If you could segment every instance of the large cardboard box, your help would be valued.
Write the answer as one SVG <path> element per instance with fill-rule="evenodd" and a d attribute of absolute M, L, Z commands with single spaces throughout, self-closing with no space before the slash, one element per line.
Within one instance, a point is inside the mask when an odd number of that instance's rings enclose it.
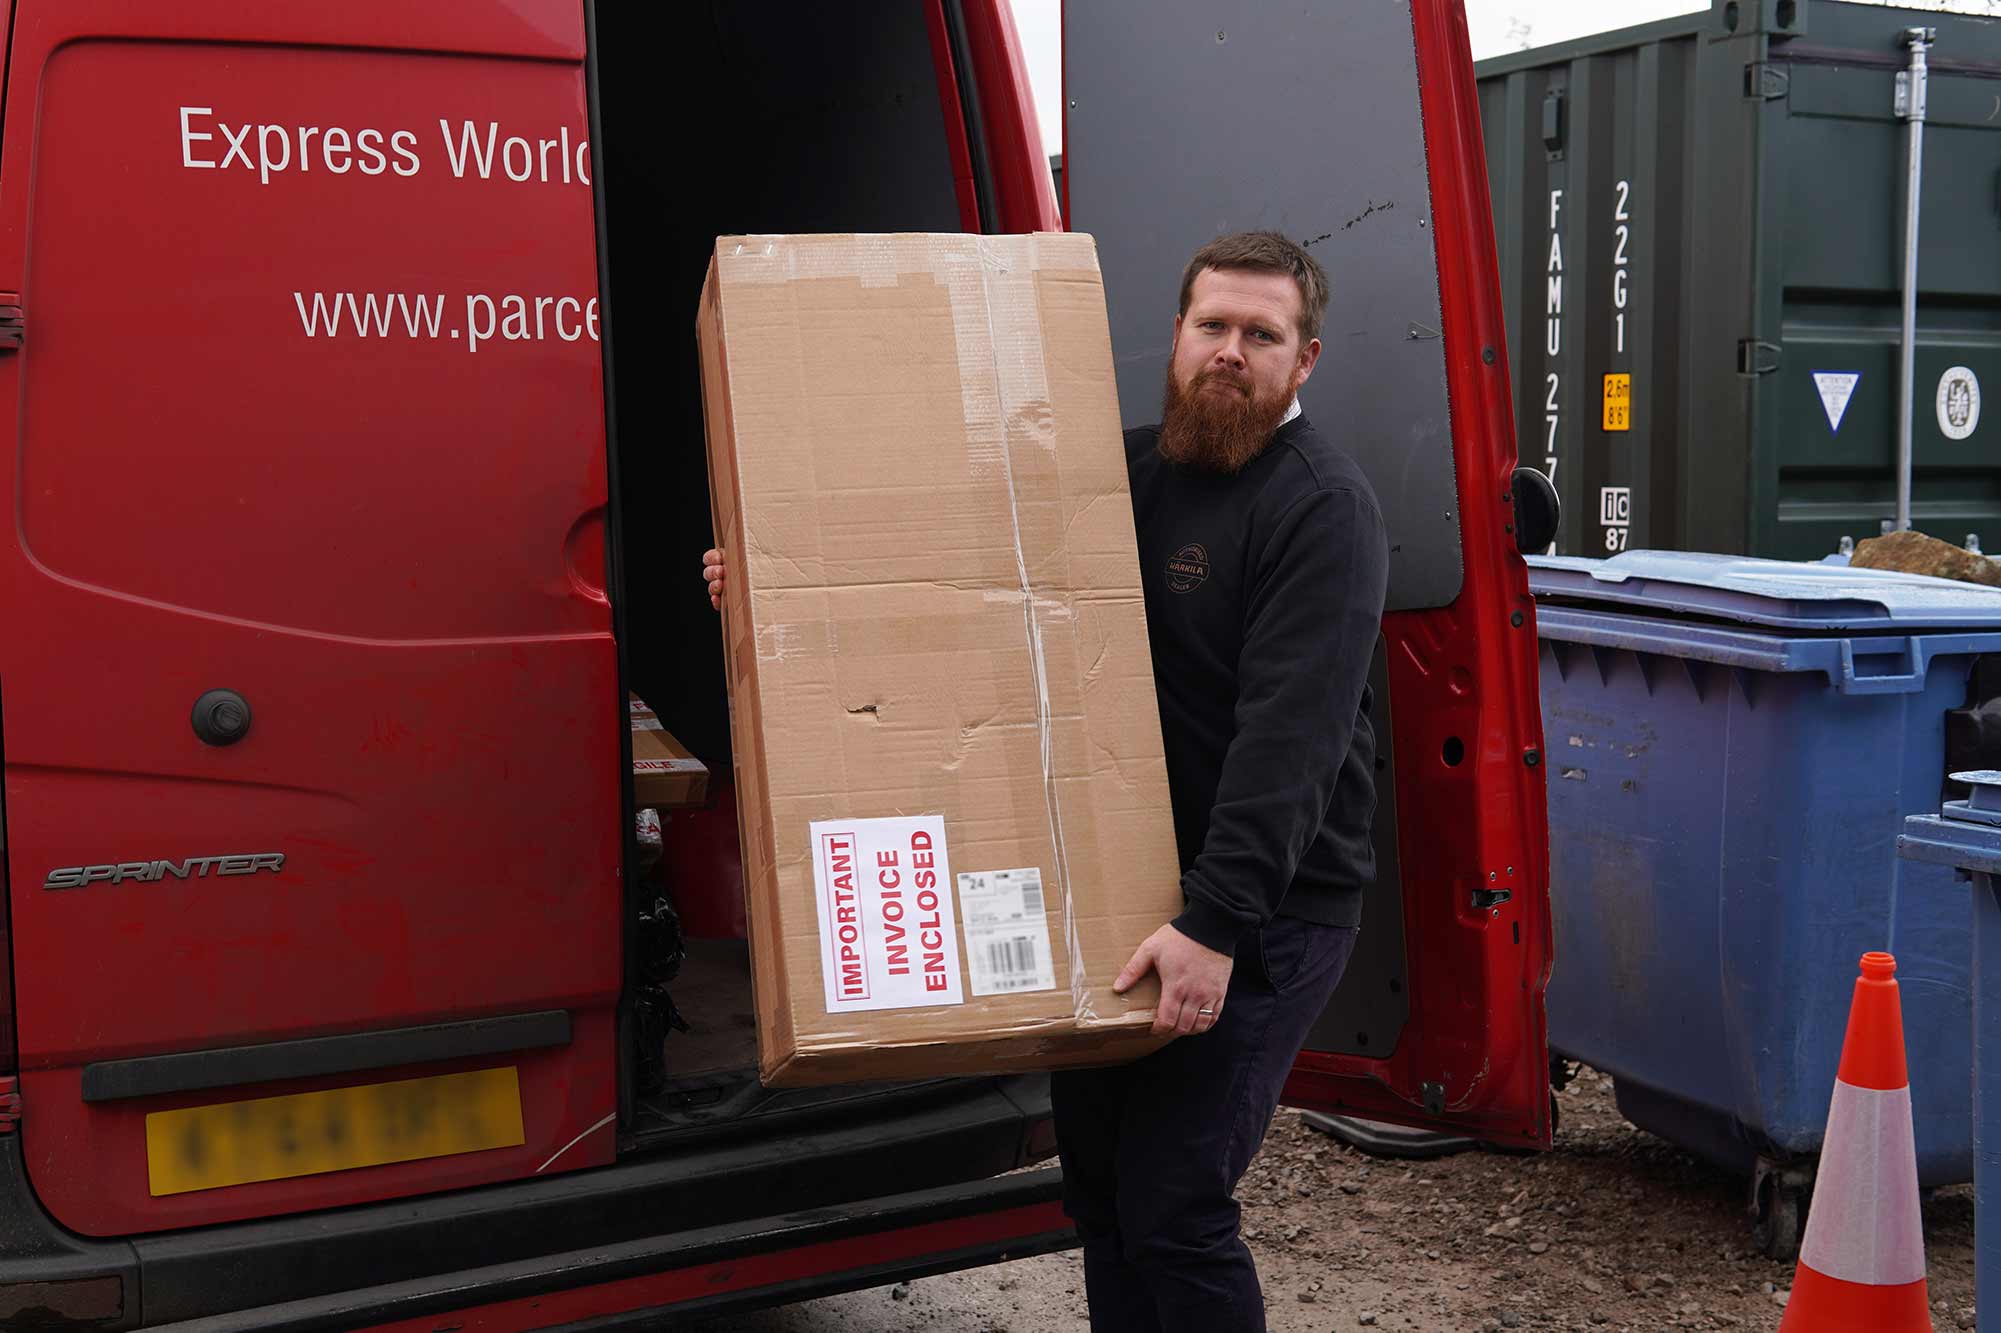
<path fill-rule="evenodd" d="M 761 236 L 718 241 L 698 315 L 715 532 L 730 561 L 724 624 L 763 1078 L 772 1085 L 1012 1071 L 1124 1060 L 1151 1049 L 1152 980 L 1122 999 L 1110 985 L 1138 944 L 1180 910 L 1178 873 L 1102 287 L 1091 238 L 1072 234 L 1008 238 L 953 235 Z"/>

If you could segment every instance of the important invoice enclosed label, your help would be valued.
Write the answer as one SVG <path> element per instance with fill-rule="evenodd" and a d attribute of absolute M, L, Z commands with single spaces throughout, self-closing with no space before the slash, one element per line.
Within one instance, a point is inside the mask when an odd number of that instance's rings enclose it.
<path fill-rule="evenodd" d="M 961 1004 L 964 996 L 943 816 L 929 815 L 870 819 L 815 821 L 810 825 L 818 906 L 825 1001 L 829 1013 Z"/>

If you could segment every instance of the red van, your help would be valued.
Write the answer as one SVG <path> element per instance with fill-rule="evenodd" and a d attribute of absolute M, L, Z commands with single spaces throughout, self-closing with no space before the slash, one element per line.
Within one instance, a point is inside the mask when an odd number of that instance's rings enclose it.
<path fill-rule="evenodd" d="M 1334 276 L 1334 304 L 1306 408 L 1348 440 L 1378 484 L 1396 549 L 1381 658 L 1382 870 L 1355 965 L 1292 1080 L 1292 1102 L 1537 1146 L 1551 1137 L 1542 1001 L 1550 949 L 1534 620 L 1517 544 L 1507 366 L 1472 69 L 1458 0 L 1320 0 L 1281 8 L 1204 0 L 1095 0 L 1066 14 L 1066 204 L 1058 211 L 1007 0 L 689 0 L 667 4 L 0 0 L 8 24 L 0 150 L 0 477 L 14 534 L 0 545 L 0 713 L 7 890 L 0 1001 L 0 1326 L 27 1328 L 606 1328 L 857 1287 L 1069 1245 L 1051 1157 L 1047 1085 L 1032 1077 L 770 1092 L 754 1076 L 747 960 L 732 920 L 729 805 L 668 820 L 665 882 L 639 873 L 625 720 L 630 689 L 720 775 L 731 767 L 718 628 L 691 570 L 710 533 L 692 324 L 705 256 L 718 234 L 766 231 L 1092 231 L 1102 256 L 1128 420 L 1152 420 L 1181 261 L 1217 231 L 1273 225 L 1312 242 Z"/>

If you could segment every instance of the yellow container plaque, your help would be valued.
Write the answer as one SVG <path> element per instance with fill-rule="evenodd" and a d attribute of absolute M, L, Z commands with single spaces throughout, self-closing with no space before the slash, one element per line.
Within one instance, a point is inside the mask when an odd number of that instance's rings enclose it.
<path fill-rule="evenodd" d="M 1608 432 L 1630 432 L 1632 397 L 1632 378 L 1631 373 L 1605 374 L 1603 400 L 1603 429 Z"/>

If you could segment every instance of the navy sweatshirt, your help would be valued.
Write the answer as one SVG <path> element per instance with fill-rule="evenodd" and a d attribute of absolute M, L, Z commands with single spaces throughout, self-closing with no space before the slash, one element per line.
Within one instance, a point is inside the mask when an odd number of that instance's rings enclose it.
<path fill-rule="evenodd" d="M 1374 877 L 1375 746 L 1368 679 L 1384 606 L 1389 548 L 1375 495 L 1355 462 L 1298 416 L 1279 428 L 1266 450 L 1234 477 L 1169 464 L 1157 454 L 1158 426 L 1133 429 L 1125 435 L 1145 599 L 1186 907 L 1173 924 L 1193 940 L 1232 955 L 1242 934 L 1280 915 L 1333 925 L 1359 924 L 1362 890 Z"/>

